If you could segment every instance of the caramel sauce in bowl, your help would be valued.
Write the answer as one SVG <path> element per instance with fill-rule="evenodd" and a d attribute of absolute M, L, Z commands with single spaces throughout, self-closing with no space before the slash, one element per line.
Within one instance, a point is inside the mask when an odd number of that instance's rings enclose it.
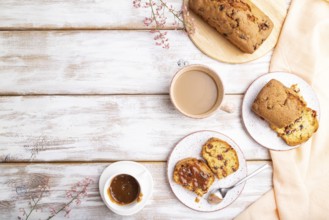
<path fill-rule="evenodd" d="M 104 191 L 103 190 L 106 203 L 114 210 L 123 210 L 127 209 L 127 210 L 131 209 L 136 206 L 142 201 L 143 197 L 141 181 L 140 176 L 136 176 L 130 173 L 116 173 L 109 178 L 105 184 Z"/>
<path fill-rule="evenodd" d="M 139 198 L 141 193 L 140 190 L 140 186 L 138 182 L 133 176 L 126 174 L 120 174 L 116 176 L 112 179 L 112 180 L 109 187 L 108 186 L 107 194 L 111 200 L 113 202 L 120 205 L 125 205 L 129 204 L 133 202 Z"/>
<path fill-rule="evenodd" d="M 176 109 L 186 116 L 194 118 L 204 118 L 209 116 L 217 110 L 220 106 L 223 101 L 225 92 L 224 91 L 224 86 L 221 79 L 216 72 L 207 67 L 203 65 L 190 65 L 183 68 L 177 72 L 173 78 L 170 89 L 170 97 L 172 102 Z"/>

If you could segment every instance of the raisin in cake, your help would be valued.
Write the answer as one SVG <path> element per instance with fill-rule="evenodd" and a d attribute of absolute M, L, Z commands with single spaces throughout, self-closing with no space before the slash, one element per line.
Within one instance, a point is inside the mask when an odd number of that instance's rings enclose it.
<path fill-rule="evenodd" d="M 271 128 L 278 133 L 278 134 L 288 145 L 293 146 L 298 145 L 307 141 L 317 130 L 319 125 L 316 116 L 316 111 L 313 110 L 309 108 L 305 108 L 302 112 L 302 113 L 301 117 L 295 120 L 294 122 L 287 126 L 282 128 L 278 128 L 278 127 L 272 125 Z"/>

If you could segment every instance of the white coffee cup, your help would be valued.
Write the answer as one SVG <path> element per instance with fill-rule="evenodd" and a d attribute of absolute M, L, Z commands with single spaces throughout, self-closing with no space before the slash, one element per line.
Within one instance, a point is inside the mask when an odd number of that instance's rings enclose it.
<path fill-rule="evenodd" d="M 123 213 L 137 207 L 143 199 L 143 187 L 141 183 L 142 183 L 143 173 L 136 175 L 132 173 L 128 172 L 117 172 L 109 177 L 104 186 L 103 193 L 106 205 L 114 212 L 118 212 Z M 118 176 L 119 175 L 128 175 L 133 177 L 137 182 L 139 186 L 139 193 L 135 200 L 131 203 L 122 205 L 117 203 L 111 199 L 108 190 L 114 178 Z"/>
<path fill-rule="evenodd" d="M 213 114 L 216 110 L 220 108 L 224 111 L 229 113 L 233 112 L 232 108 L 229 103 L 224 103 L 225 90 L 223 82 L 219 75 L 213 70 L 206 66 L 202 65 L 198 65 L 194 64 L 194 65 L 185 66 L 176 73 L 172 80 L 170 88 L 170 97 L 173 104 L 176 109 L 180 112 L 186 116 L 193 118 L 199 118 L 197 119 L 205 118 Z M 202 113 L 196 114 L 183 107 L 182 100 L 184 101 L 189 99 L 193 100 L 195 93 L 194 89 L 192 89 L 192 92 L 187 94 L 183 93 L 184 95 L 184 99 L 178 99 L 178 93 L 180 86 L 186 87 L 185 81 L 178 83 L 183 78 L 181 77 L 185 75 L 196 71 L 201 73 L 211 80 L 210 81 L 214 88 L 215 93 L 212 95 L 216 95 L 216 99 L 213 101 L 213 105 L 208 109 Z M 203 82 L 194 80 L 194 84 L 197 86 L 198 84 Z M 203 96 L 203 99 L 207 99 L 209 96 Z M 199 96 L 196 100 L 200 100 Z M 191 97 L 186 97 L 190 95 L 191 93 Z M 194 107 L 198 107 L 197 105 Z"/>

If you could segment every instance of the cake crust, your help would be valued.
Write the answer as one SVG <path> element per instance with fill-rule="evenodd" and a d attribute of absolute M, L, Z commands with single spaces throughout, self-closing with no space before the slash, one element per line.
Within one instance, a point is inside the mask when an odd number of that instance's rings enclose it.
<path fill-rule="evenodd" d="M 242 51 L 248 53 L 253 53 L 267 38 L 270 34 L 273 28 L 273 23 L 269 17 L 267 16 L 249 0 L 189 0 L 189 8 L 198 15 L 206 22 Z"/>
<path fill-rule="evenodd" d="M 282 128 L 287 126 L 302 116 L 303 109 L 306 107 L 306 103 L 300 97 L 296 92 L 291 89 L 286 87 L 280 82 L 274 79 L 272 79 L 264 86 L 257 96 L 252 105 L 252 110 L 259 116 L 264 119 L 272 125 L 276 127 Z"/>

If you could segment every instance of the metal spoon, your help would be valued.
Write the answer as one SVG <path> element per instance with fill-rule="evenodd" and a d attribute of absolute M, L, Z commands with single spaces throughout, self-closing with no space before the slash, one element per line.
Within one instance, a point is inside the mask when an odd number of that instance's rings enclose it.
<path fill-rule="evenodd" d="M 232 186 L 223 188 L 216 189 L 212 191 L 211 192 L 208 197 L 207 201 L 211 204 L 217 204 L 221 202 L 224 198 L 228 192 L 230 190 L 242 183 L 249 179 L 253 177 L 265 169 L 269 167 L 268 163 L 267 165 L 266 163 L 265 165 L 259 168 L 244 178 L 240 180 Z"/>

